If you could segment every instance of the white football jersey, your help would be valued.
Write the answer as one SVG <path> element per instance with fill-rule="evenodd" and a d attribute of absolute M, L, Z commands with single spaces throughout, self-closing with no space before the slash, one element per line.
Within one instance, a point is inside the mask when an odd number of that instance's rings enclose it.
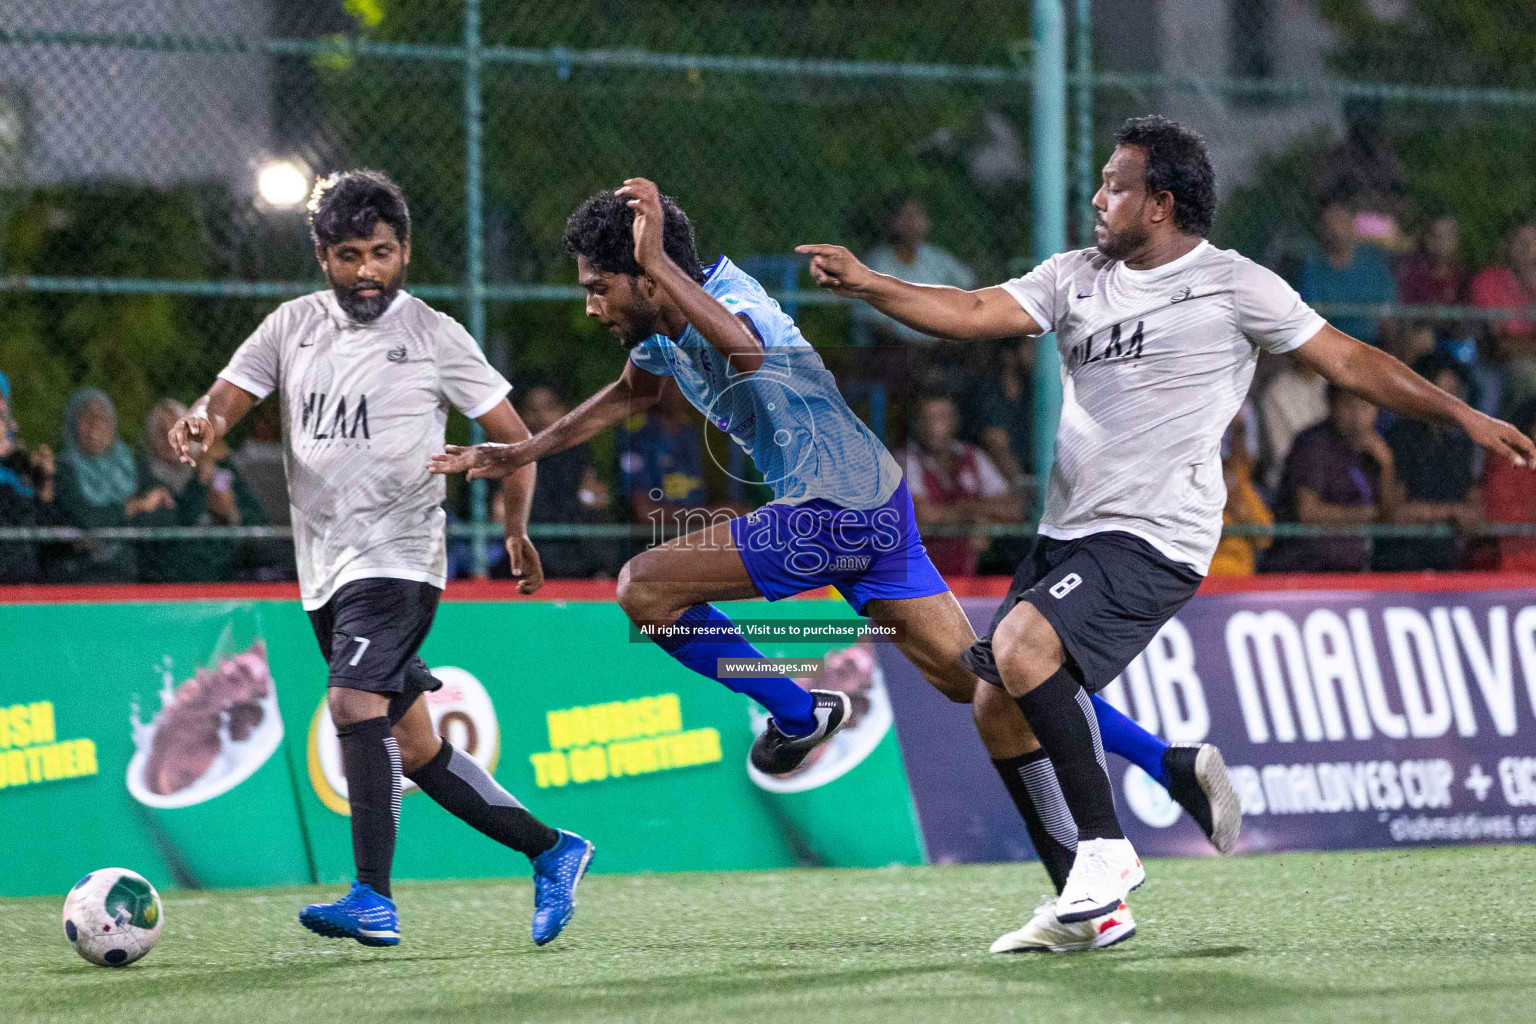
<path fill-rule="evenodd" d="M 362 325 L 348 319 L 331 291 L 326 289 L 283 304 L 241 345 L 219 377 L 261 399 L 277 390 L 281 399 L 286 472 L 302 601 L 306 610 L 318 609 L 343 585 L 355 579 L 383 577 L 427 582 L 442 589 L 446 577 L 445 480 L 428 472 L 428 457 L 443 450 L 449 403 L 473 420 L 492 410 L 511 390 L 510 385 L 487 361 L 469 333 L 453 319 L 402 291 L 378 320 Z"/>
<path fill-rule="evenodd" d="M 1091 248 L 1057 254 L 1024 276 L 1002 284 L 1045 331 L 1056 330 L 1061 361 L 1062 410 L 1040 532 L 1055 539 L 1072 539 L 1103 531 L 1123 531 L 1140 537 L 1171 559 L 1205 573 L 1219 540 L 1225 496 L 1219 441 L 1249 390 L 1259 352 L 1288 353 L 1317 334 L 1326 324 L 1278 275 L 1238 254 L 1203 242 L 1184 256 L 1151 270 L 1133 270 Z"/>

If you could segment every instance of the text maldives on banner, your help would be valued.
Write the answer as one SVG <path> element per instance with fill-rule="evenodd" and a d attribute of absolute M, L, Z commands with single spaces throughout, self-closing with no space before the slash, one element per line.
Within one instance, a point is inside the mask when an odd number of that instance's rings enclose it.
<path fill-rule="evenodd" d="M 1245 811 L 1244 850 L 1319 849 L 1426 843 L 1529 841 L 1536 835 L 1536 609 L 1527 590 L 1441 593 L 1311 592 L 1198 597 L 1170 624 L 1104 696 L 1174 742 L 1210 740 L 1222 746 Z M 1163 845 L 1158 789 L 1131 772 L 1122 782 L 1127 825 L 1145 827 L 1149 844 Z M 1191 852 L 1186 829 L 1174 852 Z"/>
<path fill-rule="evenodd" d="M 1527 589 L 1464 592 L 1305 591 L 1196 596 L 1102 695 L 1150 730 L 1176 743 L 1212 742 L 1221 746 L 1244 808 L 1242 849 L 1253 852 L 1536 840 L 1536 599 Z M 1033 850 L 965 715 L 934 696 L 898 654 L 881 650 L 913 792 L 931 857 L 938 862 L 1029 858 Z M 1140 851 L 1151 856 L 1208 855 L 1211 846 L 1160 786 L 1123 760 L 1111 758 L 1121 823 Z M 987 628 L 997 603 L 991 599 L 968 599 L 962 603 L 977 629 Z"/>

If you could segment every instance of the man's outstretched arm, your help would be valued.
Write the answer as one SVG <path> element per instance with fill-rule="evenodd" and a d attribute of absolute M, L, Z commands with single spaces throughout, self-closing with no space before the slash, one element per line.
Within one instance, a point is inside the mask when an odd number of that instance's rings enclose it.
<path fill-rule="evenodd" d="M 257 404 L 257 397 L 219 377 L 213 385 L 172 427 L 169 434 L 170 443 L 182 463 L 196 467 L 198 453 L 191 448 L 195 442 L 204 449 L 223 436 Z"/>
<path fill-rule="evenodd" d="M 464 447 L 448 445 L 443 453 L 430 457 L 429 471 L 436 474 L 466 473 L 468 479 L 497 479 L 511 475 L 520 468 L 579 444 L 631 416 L 649 409 L 659 400 L 665 382 L 663 378 L 640 369 L 627 362 L 621 377 L 594 395 L 546 429 L 522 442 L 508 444 L 490 443 Z"/>
<path fill-rule="evenodd" d="M 1417 420 L 1459 425 L 1478 444 L 1518 466 L 1536 468 L 1536 443 L 1510 424 L 1483 414 L 1421 377 L 1397 359 L 1330 326 L 1326 327 L 1291 353 L 1293 357 L 1333 383 L 1380 407 Z"/>
<path fill-rule="evenodd" d="M 810 271 L 817 284 L 843 297 L 861 299 L 879 311 L 909 327 L 937 337 L 958 340 L 985 340 L 1041 334 L 1043 328 L 1007 291 L 997 286 L 970 291 L 952 287 L 915 284 L 873 271 L 842 246 L 815 244 L 797 246 L 796 252 L 811 255 Z"/>

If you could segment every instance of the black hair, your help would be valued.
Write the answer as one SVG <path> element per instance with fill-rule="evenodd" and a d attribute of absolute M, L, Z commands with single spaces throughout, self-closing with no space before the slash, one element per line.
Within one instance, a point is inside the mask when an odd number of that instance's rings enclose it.
<path fill-rule="evenodd" d="M 1515 407 L 1510 417 L 1510 422 L 1523 433 L 1531 434 L 1533 425 L 1536 425 L 1536 398 L 1530 398 Z"/>
<path fill-rule="evenodd" d="M 384 173 L 376 170 L 359 169 L 331 175 L 317 182 L 308 205 L 310 232 L 315 245 L 328 246 L 371 236 L 380 221 L 389 224 L 402 244 L 410 239 L 410 216 L 403 190 Z"/>
<path fill-rule="evenodd" d="M 1438 375 L 1446 371 L 1452 372 L 1460 381 L 1464 392 L 1468 393 L 1472 391 L 1473 382 L 1470 373 L 1463 363 L 1448 353 L 1437 351 L 1433 351 L 1424 354 L 1415 359 L 1411 368 L 1416 374 L 1433 383 Z"/>
<path fill-rule="evenodd" d="M 1142 149 L 1146 156 L 1145 182 L 1148 193 L 1170 192 L 1174 199 L 1174 225 L 1183 231 L 1203 238 L 1209 235 L 1216 207 L 1215 176 L 1205 141 L 1199 133 L 1182 124 L 1159 115 L 1148 115 L 1128 119 L 1115 135 L 1116 146 L 1134 146 Z"/>
<path fill-rule="evenodd" d="M 584 257 L 600 272 L 640 276 L 643 272 L 634 256 L 633 224 L 635 215 L 625 199 L 611 190 L 603 190 L 587 198 L 569 217 L 564 232 L 564 245 L 572 257 Z M 685 212 L 670 196 L 662 195 L 660 199 L 664 214 L 663 227 L 663 249 L 693 281 L 703 283 L 705 277 L 696 249 L 693 226 Z"/>

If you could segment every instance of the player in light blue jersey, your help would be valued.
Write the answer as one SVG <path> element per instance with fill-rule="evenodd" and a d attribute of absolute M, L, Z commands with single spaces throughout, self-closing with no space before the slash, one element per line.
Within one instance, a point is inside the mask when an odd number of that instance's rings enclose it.
<path fill-rule="evenodd" d="M 723 256 L 707 270 L 700 265 L 687 215 L 648 180 L 631 178 L 620 190 L 593 195 L 571 217 L 565 234 L 587 296 L 587 312 L 617 336 L 631 355 L 620 378 L 536 436 L 518 444 L 451 447 L 432 460 L 433 471 L 494 479 L 583 441 L 657 402 L 669 377 L 694 406 L 752 457 L 776 499 L 747 516 L 717 522 L 637 555 L 622 569 L 617 598 L 632 621 L 678 662 L 762 703 L 772 718 L 752 750 L 753 764 L 776 775 L 792 770 L 848 719 L 849 699 L 838 691 L 802 690 L 793 680 L 775 675 L 741 678 L 720 670 L 721 659 L 756 659 L 762 656 L 711 602 L 764 597 L 772 601 L 831 584 L 858 613 L 896 631 L 896 643 L 937 689 L 956 702 L 971 704 L 978 729 L 1039 846 L 1052 840 L 1042 815 L 1071 843 L 1060 823 L 1061 794 L 1018 708 L 994 686 L 982 686 L 958 657 L 974 641 L 974 630 L 922 546 L 906 482 L 884 445 L 850 410 L 816 351 L 762 286 Z M 1168 746 L 1104 704 L 1101 711 L 1110 745 L 1163 780 L 1211 834 L 1209 805 L 1199 784 L 1170 778 Z"/>

